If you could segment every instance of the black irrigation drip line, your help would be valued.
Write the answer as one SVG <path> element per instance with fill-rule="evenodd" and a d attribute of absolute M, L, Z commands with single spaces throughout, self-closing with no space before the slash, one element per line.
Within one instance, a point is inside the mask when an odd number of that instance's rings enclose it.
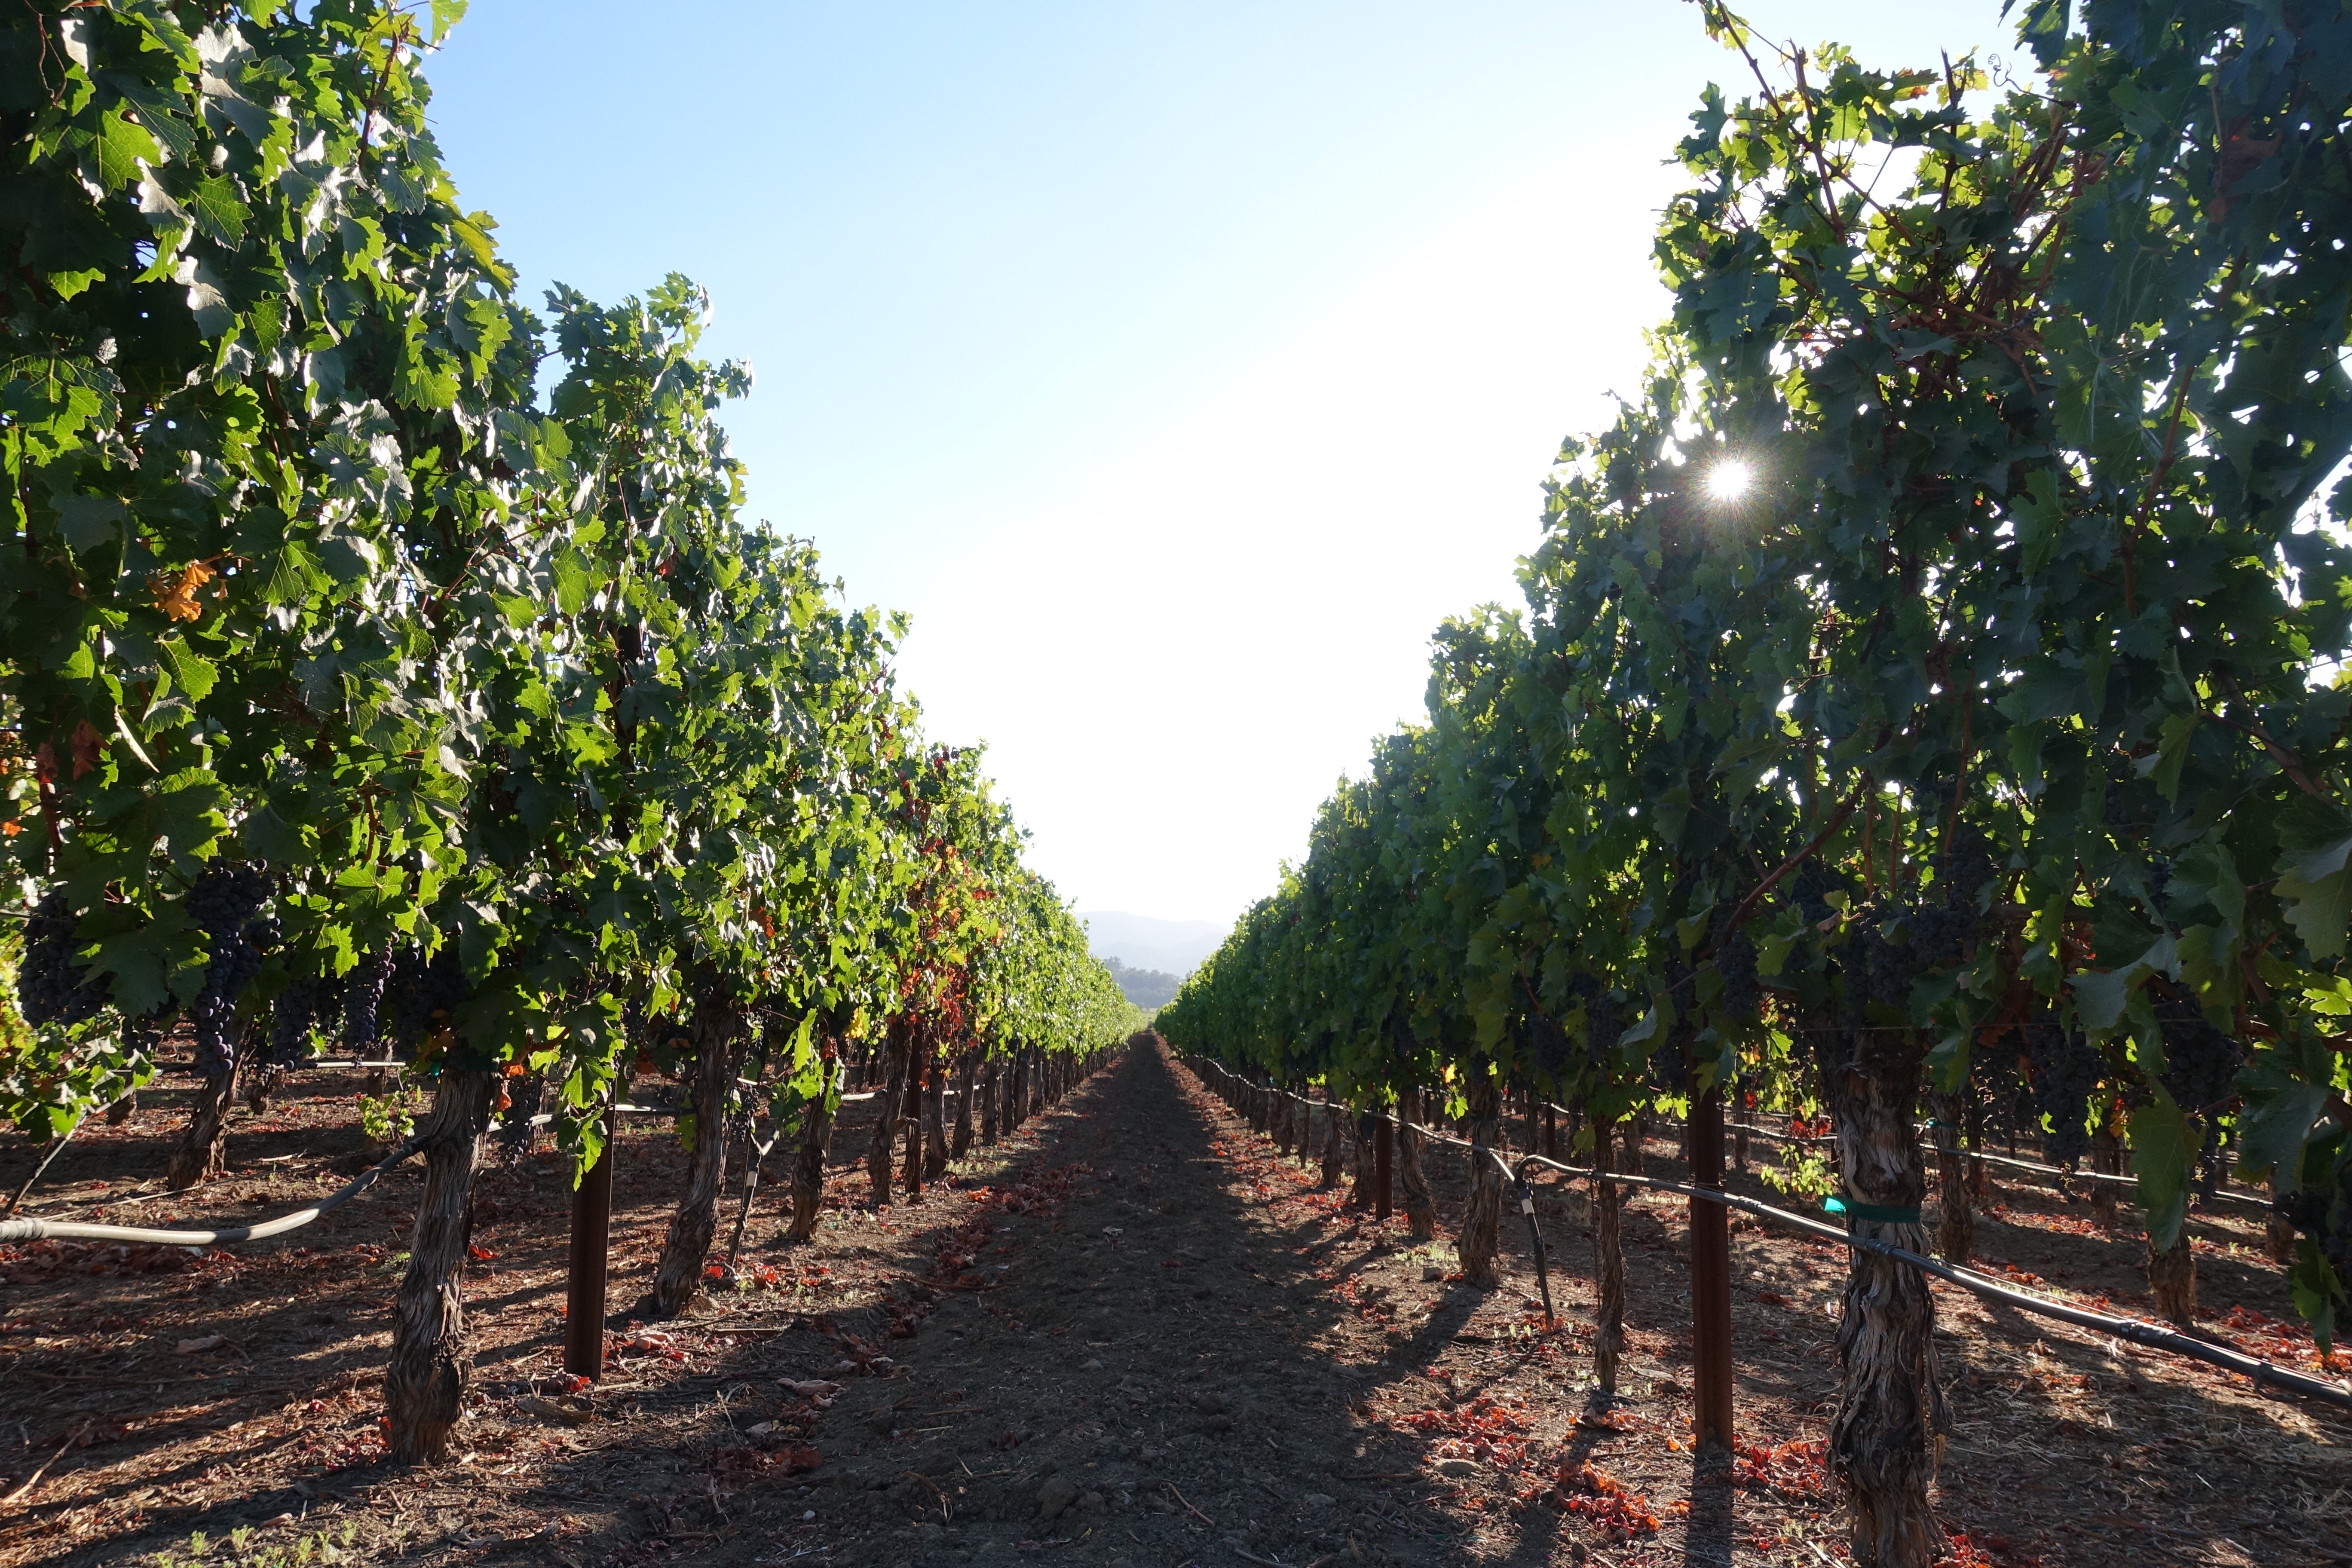
<path fill-rule="evenodd" d="M 268 1239 L 300 1228 L 350 1202 L 383 1175 L 423 1148 L 432 1135 L 422 1133 L 411 1137 L 386 1157 L 326 1198 L 275 1219 L 253 1225 L 199 1231 L 177 1231 L 41 1219 L 0 1219 L 0 1244 L 12 1244 L 41 1239 L 89 1240 L 158 1246 L 203 1247 Z"/>
<path fill-rule="evenodd" d="M 2268 1385 L 2347 1409 L 2352 1409 L 2352 1388 L 2286 1369 L 2266 1360 L 2202 1341 L 2161 1325 L 2077 1308 L 2018 1290 L 1971 1270 L 1721 1189 L 1571 1165 L 1539 1155 L 1523 1155 L 1516 1168 L 1495 1149 L 1418 1126 L 1381 1111 L 1373 1114 L 1436 1142 L 1490 1157 L 1519 1190 L 1523 1210 L 1533 1230 L 1536 1221 L 1528 1168 L 1540 1165 L 1570 1176 L 1650 1188 L 1726 1206 L 1815 1237 L 1907 1264 L 1967 1290 L 2028 1312 L 2098 1331 L 2145 1347 L 2196 1359 Z M 1535 1250 L 1548 1317 L 1551 1317 L 1546 1252 L 1538 1231 Z M 1238 1082 L 1248 1082 L 1213 1062 L 1205 1064 Z"/>

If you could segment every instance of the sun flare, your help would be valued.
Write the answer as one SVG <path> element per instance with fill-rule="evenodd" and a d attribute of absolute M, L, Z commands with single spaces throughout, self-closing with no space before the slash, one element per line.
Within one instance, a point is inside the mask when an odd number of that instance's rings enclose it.
<path fill-rule="evenodd" d="M 1718 502 L 1735 501 L 1745 496 L 1755 482 L 1751 465 L 1737 459 L 1726 459 L 1715 465 L 1703 482 L 1705 489 L 1709 498 Z"/>

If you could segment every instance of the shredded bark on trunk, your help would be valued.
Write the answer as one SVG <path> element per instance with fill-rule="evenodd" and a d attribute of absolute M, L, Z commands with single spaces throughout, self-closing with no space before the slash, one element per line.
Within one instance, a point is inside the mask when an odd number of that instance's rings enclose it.
<path fill-rule="evenodd" d="M 1593 1344 L 1594 1378 L 1600 1394 L 1605 1400 L 1615 1395 L 1622 1346 L 1626 1296 L 1626 1280 L 1622 1241 L 1622 1189 L 1613 1182 L 1597 1179 L 1593 1182 L 1591 1207 L 1597 1296 Z M 1596 1113 L 1591 1120 L 1595 1173 L 1608 1173 L 1616 1170 L 1616 1130 L 1609 1120 Z"/>
<path fill-rule="evenodd" d="M 1928 1568 L 1945 1542 L 1927 1500 L 1948 1418 L 1938 1384 L 1933 1340 L 1934 1305 L 1927 1278 L 1911 1266 L 1854 1249 L 1836 1343 L 1843 1365 L 1839 1405 L 1830 1431 L 1830 1466 L 1843 1484 L 1850 1510 L 1850 1545 L 1857 1568 Z M 1912 1116 L 1918 1099 L 1924 1049 L 1908 1030 L 1872 1029 L 1840 1037 L 1843 1057 L 1824 1063 L 1823 1078 L 1834 1122 L 1840 1166 L 1849 1205 L 1916 1212 L 1926 1196 L 1926 1177 Z M 1915 1252 L 1926 1251 L 1927 1237 L 1918 1220 L 1867 1218 L 1855 1212 L 1853 1233 Z"/>
<path fill-rule="evenodd" d="M 2195 1327 L 2197 1300 L 2195 1263 L 2188 1230 L 2184 1224 L 2169 1248 L 2159 1251 L 2150 1237 L 2147 1263 L 2147 1272 L 2158 1311 L 2165 1319 L 2183 1328 Z"/>
<path fill-rule="evenodd" d="M 1476 1288 L 1492 1289 L 1501 1285 L 1495 1260 L 1499 1244 L 1499 1226 L 1504 1185 L 1500 1169 L 1491 1152 L 1473 1152 L 1471 1188 L 1457 1241 L 1457 1252 L 1465 1282 Z M 1500 1142 L 1500 1088 L 1490 1076 L 1482 1073 L 1473 1077 L 1467 1094 L 1469 1142 L 1493 1151 Z"/>
<path fill-rule="evenodd" d="M 1421 1097 L 1418 1090 L 1407 1090 L 1399 1100 L 1399 1122 L 1395 1141 L 1397 1175 L 1408 1223 L 1410 1240 L 1426 1243 L 1436 1238 L 1436 1214 L 1433 1193 L 1421 1160 L 1422 1140 L 1413 1128 L 1421 1117 Z"/>
<path fill-rule="evenodd" d="M 906 1075 L 910 1030 L 905 1019 L 892 1019 L 886 1030 L 881 1069 L 884 1080 L 877 1092 L 876 1119 L 867 1152 L 870 1199 L 877 1209 L 889 1206 L 892 1188 L 892 1163 L 898 1136 L 900 1101 Z"/>
<path fill-rule="evenodd" d="M 191 1119 L 169 1157 L 165 1184 L 170 1191 L 184 1191 L 222 1173 L 227 1114 L 234 1099 L 235 1073 L 234 1069 L 202 1079 L 194 1096 Z"/>
<path fill-rule="evenodd" d="M 1374 1160 L 1374 1141 L 1376 1119 L 1371 1111 L 1364 1111 L 1358 1117 L 1354 1131 L 1353 1154 L 1353 1182 L 1346 1205 L 1349 1209 L 1370 1208 L 1373 1204 L 1376 1177 Z"/>
<path fill-rule="evenodd" d="M 1344 1137 L 1340 1124 L 1341 1107 L 1332 1100 L 1328 1088 L 1325 1092 L 1324 1111 L 1325 1132 L 1321 1156 L 1321 1187 L 1325 1190 L 1335 1188 L 1341 1183 L 1345 1170 Z"/>
<path fill-rule="evenodd" d="M 715 1233 L 718 1198 L 725 1183 L 728 1133 L 726 1109 L 740 1067 L 745 1041 L 740 1007 L 706 977 L 689 1027 L 696 1058 L 690 1093 L 694 1127 L 686 1192 L 673 1215 L 661 1250 L 652 1293 L 652 1310 L 660 1318 L 674 1317 L 686 1310 L 701 1289 L 702 1273 Z"/>
<path fill-rule="evenodd" d="M 792 1214 L 785 1238 L 791 1243 L 807 1242 L 814 1234 L 821 1215 L 825 1162 L 834 1121 L 833 1096 L 823 1089 L 802 1110 L 803 1121 L 790 1189 Z M 837 1070 L 830 1060 L 825 1068 L 828 1078 Z"/>
<path fill-rule="evenodd" d="M 945 1113 L 946 1063 L 934 1059 L 927 1068 L 927 1085 L 923 1098 L 924 1146 L 923 1173 L 926 1181 L 936 1181 L 945 1175 L 949 1161 L 949 1149 Z"/>
<path fill-rule="evenodd" d="M 425 1128 L 425 1178 L 417 1204 L 408 1265 L 394 1303 L 393 1348 L 383 1386 L 392 1458 L 402 1463 L 436 1462 L 447 1458 L 449 1434 L 459 1418 L 472 1362 L 459 1288 L 466 1247 L 470 1185 L 479 1135 L 487 1128 L 494 1080 L 490 1072 L 444 1068 Z"/>
<path fill-rule="evenodd" d="M 901 1182 L 908 1204 L 921 1203 L 923 1197 L 925 1100 L 934 1068 L 928 1059 L 929 1043 L 919 1036 L 912 1048 L 917 1054 L 910 1059 L 900 1121 L 904 1135 Z"/>
<path fill-rule="evenodd" d="M 961 1161 L 969 1152 L 974 1133 L 973 1102 L 978 1066 L 977 1048 L 968 1047 L 961 1056 L 957 1076 L 957 1109 L 951 1134 L 950 1153 L 953 1160 Z"/>
<path fill-rule="evenodd" d="M 2113 1132 L 2104 1129 L 2091 1138 L 2090 1147 L 2092 1170 L 2104 1174 L 2121 1174 L 2120 1142 Z M 2117 1222 L 2117 1184 L 2106 1182 L 2093 1182 L 2091 1185 L 2091 1205 L 2095 1222 L 2105 1228 L 2114 1229 Z"/>
<path fill-rule="evenodd" d="M 2265 1217 L 2264 1246 L 2271 1261 L 2282 1267 L 2293 1266 L 2298 1256 L 2297 1233 L 2291 1220 L 2278 1209 L 2279 1189 L 2274 1176 L 2269 1184 L 2273 1206 Z"/>

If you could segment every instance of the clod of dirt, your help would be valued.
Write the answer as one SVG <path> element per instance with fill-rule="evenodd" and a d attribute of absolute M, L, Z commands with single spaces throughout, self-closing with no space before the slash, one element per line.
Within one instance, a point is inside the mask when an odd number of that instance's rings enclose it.
<path fill-rule="evenodd" d="M 1478 1471 L 1478 1467 L 1473 1460 L 1458 1458 L 1448 1458 L 1438 1460 L 1434 1467 L 1438 1473 L 1446 1477 L 1458 1479 L 1475 1476 Z"/>
<path fill-rule="evenodd" d="M 1310 1492 L 1303 1496 L 1300 1500 L 1303 1505 L 1310 1509 L 1328 1508 L 1334 1506 L 1336 1500 L 1328 1495 L 1317 1492 Z"/>
<path fill-rule="evenodd" d="M 869 1429 L 874 1436 L 887 1437 L 897 1429 L 897 1419 L 894 1413 L 885 1412 L 875 1415 L 869 1423 Z"/>
<path fill-rule="evenodd" d="M 1445 1276 L 1445 1271 L 1442 1265 L 1433 1264 L 1423 1264 L 1421 1276 L 1423 1282 L 1442 1282 Z"/>
<path fill-rule="evenodd" d="M 1195 1409 L 1204 1415 L 1215 1415 L 1227 1412 L 1228 1406 L 1223 1394 L 1213 1390 L 1203 1390 L 1194 1394 L 1192 1402 Z"/>
<path fill-rule="evenodd" d="M 1213 1434 L 1223 1434 L 1232 1431 L 1234 1425 L 1233 1418 L 1227 1415 L 1220 1413 L 1209 1415 L 1204 1422 L 1204 1430 Z"/>
<path fill-rule="evenodd" d="M 1077 1488 L 1066 1478 L 1055 1476 L 1046 1480 L 1038 1491 L 1038 1509 L 1041 1519 L 1050 1521 L 1057 1518 L 1080 1498 Z"/>
<path fill-rule="evenodd" d="M 1104 1495 L 1098 1491 L 1088 1491 L 1081 1496 L 1078 1500 L 1078 1506 L 1081 1511 L 1089 1513 L 1101 1511 L 1105 1505 Z"/>

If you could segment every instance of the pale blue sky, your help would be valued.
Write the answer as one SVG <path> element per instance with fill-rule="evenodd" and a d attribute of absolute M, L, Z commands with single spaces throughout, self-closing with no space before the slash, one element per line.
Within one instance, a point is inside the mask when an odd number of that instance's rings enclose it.
<path fill-rule="evenodd" d="M 468 205 L 488 208 L 532 295 L 557 279 L 609 300 L 682 270 L 715 293 L 711 351 L 752 361 L 757 390 L 727 416 L 759 516 L 817 542 L 854 598 L 914 614 L 902 669 L 940 736 L 990 742 L 992 770 L 1034 836 L 1033 860 L 1085 908 L 1226 921 L 1268 888 L 1338 774 L 1360 764 L 1375 735 L 1420 710 L 1427 636 L 1443 615 L 1516 596 L 1512 563 L 1534 542 L 1540 479 L 1561 435 L 1595 425 L 1641 367 L 1641 332 L 1664 309 L 1647 258 L 1651 219 L 1676 182 L 1664 163 L 1707 79 L 1732 83 L 1738 61 L 1705 39 L 1693 5 L 1288 3 L 974 6 L 478 0 L 429 71 L 443 145 Z M 1775 2 L 1742 8 L 1768 35 L 1839 38 L 1891 65 L 2002 42 L 1997 3 Z"/>

